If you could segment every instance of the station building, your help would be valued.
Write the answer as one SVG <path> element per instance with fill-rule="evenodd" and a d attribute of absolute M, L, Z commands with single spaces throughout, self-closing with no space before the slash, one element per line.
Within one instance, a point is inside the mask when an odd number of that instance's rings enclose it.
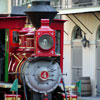
<path fill-rule="evenodd" d="M 64 38 L 64 67 L 63 72 L 69 74 L 65 78 L 67 84 L 70 84 L 80 79 L 78 78 L 81 77 L 90 77 L 92 88 L 92 96 L 95 96 L 100 95 L 100 56 L 100 0 L 63 0 L 62 9 L 59 9 L 59 13 L 62 17 L 62 19 L 67 20 L 67 21 L 64 26 L 65 31 Z"/>

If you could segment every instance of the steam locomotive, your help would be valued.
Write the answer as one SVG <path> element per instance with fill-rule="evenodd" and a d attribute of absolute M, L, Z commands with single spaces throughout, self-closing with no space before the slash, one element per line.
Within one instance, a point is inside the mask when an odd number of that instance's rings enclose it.
<path fill-rule="evenodd" d="M 33 6 L 29 6 L 25 11 L 25 12 L 28 17 L 26 17 L 26 22 L 24 27 L 22 28 L 10 29 L 9 32 L 8 37 L 9 43 L 8 42 L 7 46 L 9 45 L 9 48 L 7 48 L 8 52 L 8 76 L 9 82 L 13 82 L 13 80 L 17 77 L 19 81 L 19 83 L 23 85 L 25 96 L 26 100 L 28 99 L 35 100 L 41 100 L 45 98 L 45 97 L 49 99 L 47 100 L 52 100 L 52 97 L 53 93 L 57 88 L 58 87 L 61 80 L 62 73 L 63 67 L 63 25 L 65 21 L 63 20 L 52 19 L 56 16 L 57 12 L 55 9 L 50 6 L 50 0 L 33 0 L 32 5 Z"/>

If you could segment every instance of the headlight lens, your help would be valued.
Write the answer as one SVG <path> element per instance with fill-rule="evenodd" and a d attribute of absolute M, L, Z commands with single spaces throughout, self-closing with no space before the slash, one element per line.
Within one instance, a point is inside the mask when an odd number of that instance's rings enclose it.
<path fill-rule="evenodd" d="M 38 42 L 39 42 L 40 49 L 41 48 L 44 50 L 48 50 L 52 48 L 54 41 L 53 43 L 53 39 L 50 35 L 46 34 L 44 35 L 43 35 L 40 37 Z"/>

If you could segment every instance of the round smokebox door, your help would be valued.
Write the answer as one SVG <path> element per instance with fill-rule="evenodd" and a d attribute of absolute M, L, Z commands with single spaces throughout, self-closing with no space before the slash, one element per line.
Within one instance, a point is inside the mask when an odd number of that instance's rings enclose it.
<path fill-rule="evenodd" d="M 22 70 L 22 74 L 23 72 L 25 76 L 25 80 L 28 87 L 34 91 L 40 93 L 50 92 L 52 91 L 58 86 L 61 79 L 61 72 L 59 64 L 57 63 L 52 64 L 51 61 L 41 60 L 37 60 L 39 61 L 34 61 L 36 62 L 32 61 L 31 62 L 27 61 L 24 65 Z"/>

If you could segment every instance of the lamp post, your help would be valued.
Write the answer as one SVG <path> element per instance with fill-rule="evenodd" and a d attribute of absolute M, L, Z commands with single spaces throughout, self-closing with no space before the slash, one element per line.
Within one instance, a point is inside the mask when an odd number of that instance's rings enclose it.
<path fill-rule="evenodd" d="M 83 47 L 86 48 L 84 47 L 89 47 L 89 40 L 87 40 L 85 33 L 84 36 L 82 40 Z"/>

